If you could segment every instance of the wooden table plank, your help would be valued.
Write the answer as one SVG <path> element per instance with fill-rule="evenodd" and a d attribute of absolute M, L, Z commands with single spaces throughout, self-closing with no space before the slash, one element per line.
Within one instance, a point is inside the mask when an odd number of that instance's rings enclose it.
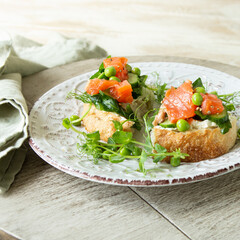
<path fill-rule="evenodd" d="M 18 240 L 20 239 L 13 236 L 8 233 L 7 233 L 4 231 L 0 229 L 0 239 L 3 240 Z"/>
<path fill-rule="evenodd" d="M 46 163 L 30 150 L 26 161 L 21 172 L 17 177 L 12 187 L 8 193 L 0 197 L 0 226 L 5 229 L 18 235 L 23 239 L 39 240 L 46 239 L 143 239 L 187 239 L 187 237 L 161 216 L 127 187 L 119 187 L 91 182 L 70 176 L 57 170 Z"/>
<path fill-rule="evenodd" d="M 12 1 L 0 0 L 1 9 L 0 20 L 0 27 L 10 32 L 17 32 L 36 40 L 44 42 L 48 41 L 52 32 L 56 31 L 71 37 L 84 37 L 100 45 L 113 55 L 164 55 L 194 57 L 208 59 L 225 63 L 240 66 L 240 60 L 239 56 L 240 48 L 240 2 L 236 0 L 221 1 L 217 0 L 197 0 L 193 1 L 189 0 L 174 0 L 170 1 L 160 0 L 137 1 L 117 0 L 112 1 L 94 0 L 83 0 L 79 1 L 73 0 L 68 1 L 64 0 L 51 0 L 33 1 L 29 2 L 28 0 Z"/>
<path fill-rule="evenodd" d="M 201 182 L 184 185 L 170 187 L 154 188 L 149 189 L 143 188 L 132 188 L 135 192 L 152 206 L 167 219 L 188 235 L 192 239 L 216 239 L 220 240 L 231 239 L 239 239 L 240 235 L 239 231 L 240 227 L 240 171 L 239 170 L 217 178 Z"/>

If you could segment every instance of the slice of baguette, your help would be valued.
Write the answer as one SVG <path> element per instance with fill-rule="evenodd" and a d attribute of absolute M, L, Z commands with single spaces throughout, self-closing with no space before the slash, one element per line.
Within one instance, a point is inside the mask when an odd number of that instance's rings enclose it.
<path fill-rule="evenodd" d="M 90 110 L 83 120 L 83 126 L 84 124 L 86 130 L 89 132 L 99 131 L 101 140 L 105 141 L 107 142 L 109 137 L 111 137 L 116 130 L 112 121 L 113 120 L 115 120 L 121 122 L 121 123 L 127 119 L 115 113 L 98 110 L 93 104 Z M 134 125 L 134 121 L 126 121 L 123 125 L 123 131 L 127 131 L 131 133 L 132 129 L 131 127 Z M 84 115 L 89 108 L 89 104 L 84 104 L 84 107 L 82 115 Z"/>
<path fill-rule="evenodd" d="M 186 162 L 197 162 L 203 160 L 215 158 L 224 154 L 228 152 L 234 145 L 236 141 L 237 135 L 237 118 L 231 115 L 230 119 L 232 127 L 227 134 L 221 134 L 219 127 L 213 128 L 191 130 L 184 132 L 180 132 L 167 129 L 160 128 L 158 125 L 154 127 L 151 133 L 151 139 L 153 144 L 158 143 L 164 147 L 170 152 L 180 148 L 182 152 L 189 154 L 190 155 L 181 161 Z M 169 159 L 166 160 L 169 161 Z"/>

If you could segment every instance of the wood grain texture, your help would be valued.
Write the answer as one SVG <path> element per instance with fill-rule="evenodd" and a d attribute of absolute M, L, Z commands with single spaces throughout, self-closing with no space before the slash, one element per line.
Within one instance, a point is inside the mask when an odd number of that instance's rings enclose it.
<path fill-rule="evenodd" d="M 239 194 L 240 177 L 238 171 L 208 181 L 171 187 L 153 188 L 148 189 L 142 188 L 132 188 L 112 186 L 90 182 L 73 177 L 59 171 L 48 165 L 30 150 L 27 159 L 21 172 L 17 177 L 10 191 L 4 196 L 0 197 L 0 226 L 24 239 L 96 239 L 184 239 L 188 238 L 197 239 L 238 239 L 240 203 Z M 101 60 L 93 59 L 50 69 L 23 79 L 23 92 L 28 101 L 30 106 L 46 91 L 65 80 L 77 75 L 97 68 Z M 154 61 L 169 61 L 191 63 L 214 68 L 236 76 L 240 78 L 240 72 L 238 67 L 202 60 L 174 57 L 152 56 L 139 57 L 129 57 L 129 62 Z"/>
<path fill-rule="evenodd" d="M 134 193 L 135 192 L 150 204 L 166 218 L 184 232 L 192 239 L 216 239 L 221 240 L 230 239 L 234 240 L 240 237 L 239 231 L 240 227 L 240 177 L 239 170 L 229 174 L 206 181 L 179 186 L 159 188 L 143 189 L 145 188 L 133 188 Z"/>
<path fill-rule="evenodd" d="M 19 240 L 19 238 L 17 238 L 11 235 L 0 229 L 0 240 Z"/>
<path fill-rule="evenodd" d="M 71 239 L 105 239 L 185 239 L 184 235 L 170 224 L 170 222 L 194 239 L 239 239 L 239 171 L 234 172 L 208 181 L 181 186 L 147 189 L 133 189 L 138 195 L 131 193 L 128 188 L 114 187 L 88 182 L 74 178 L 57 170 L 46 164 L 32 152 L 30 151 L 22 172 L 18 176 L 10 191 L 6 196 L 0 197 L 0 226 L 26 239 Z M 82 37 L 90 40 L 104 48 L 112 55 L 167 55 L 180 57 L 161 57 L 157 56 L 130 58 L 130 61 L 170 61 L 191 63 L 214 68 L 236 76 L 240 77 L 240 72 L 239 68 L 205 60 L 187 59 L 181 58 L 182 56 L 216 61 L 240 67 L 240 2 L 236 0 L 209 0 L 137 1 L 118 0 L 112 1 L 82 0 L 78 1 L 72 0 L 41 0 L 30 1 L 26 0 L 12 1 L 0 0 L 0 28 L 11 33 L 15 32 L 41 42 L 47 42 L 53 32 L 58 32 L 71 37 Z M 30 107 L 43 93 L 59 83 L 69 78 L 96 68 L 99 64 L 99 60 L 88 60 L 44 71 L 24 79 L 23 90 Z M 144 199 L 151 204 L 156 211 L 142 201 Z"/>
<path fill-rule="evenodd" d="M 30 150 L 22 170 L 9 192 L 5 195 L 0 197 L 0 226 L 4 229 L 17 234 L 23 239 L 39 240 L 46 239 L 52 240 L 59 239 L 156 239 L 187 239 L 187 237 L 179 231 L 128 188 L 101 184 L 83 180 L 70 176 L 55 169 L 43 161 L 31 150 Z"/>
<path fill-rule="evenodd" d="M 68 0 L 37 0 L 29 2 L 28 0 L 12 1 L 0 0 L 1 9 L 0 12 L 0 28 L 10 32 L 16 32 L 37 40 L 44 42 L 48 40 L 52 32 L 56 31 L 71 37 L 80 37 L 87 38 L 100 45 L 113 55 L 164 55 L 192 57 L 217 61 L 229 64 L 240 66 L 240 61 L 239 57 L 240 49 L 240 2 L 237 0 L 210 0 L 195 0 L 169 1 L 161 0 L 137 1 L 117 0 L 113 1 L 101 0 L 82 0 L 78 1 L 74 0 L 66 1 Z"/>

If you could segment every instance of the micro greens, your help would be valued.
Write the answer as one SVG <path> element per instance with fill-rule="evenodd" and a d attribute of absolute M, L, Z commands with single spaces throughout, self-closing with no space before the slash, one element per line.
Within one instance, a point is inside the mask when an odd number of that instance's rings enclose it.
<path fill-rule="evenodd" d="M 118 122 L 120 121 L 113 120 L 112 121 L 114 124 L 115 129 L 121 131 L 123 130 L 123 126 L 122 128 L 123 123 Z M 124 120 L 124 122 L 125 122 L 125 121 Z"/>
<path fill-rule="evenodd" d="M 167 84 L 165 83 L 161 85 L 157 85 L 157 90 L 156 88 L 155 95 L 157 96 L 157 100 L 160 104 L 161 103 L 165 96 L 166 88 Z"/>
<path fill-rule="evenodd" d="M 100 135 L 98 131 L 92 133 L 88 133 L 82 132 L 77 129 L 72 125 L 70 120 L 66 117 L 63 121 L 63 125 L 66 129 L 70 129 L 79 134 L 79 139 L 81 143 L 77 143 L 77 149 L 79 153 L 88 155 L 93 159 L 94 163 L 98 163 L 99 159 L 105 159 L 112 163 L 118 163 L 122 162 L 126 160 L 134 159 L 138 161 L 139 165 L 139 169 L 136 171 L 142 172 L 145 176 L 149 171 L 143 166 L 148 157 L 152 157 L 154 163 L 157 163 L 168 157 L 172 159 L 178 159 L 180 165 L 180 159 L 184 159 L 189 154 L 183 153 L 178 149 L 172 152 L 167 152 L 167 149 L 158 144 L 153 145 L 150 138 L 150 131 L 151 127 L 148 115 L 151 111 L 144 115 L 145 130 L 147 137 L 145 135 L 146 143 L 139 142 L 134 139 L 131 132 L 126 132 L 122 130 L 122 123 L 117 121 L 113 121 L 116 130 L 114 134 L 108 140 L 108 142 L 104 142 L 100 140 Z M 123 149 L 126 149 L 125 153 L 128 153 L 128 155 L 123 155 Z M 171 165 L 176 166 L 176 161 L 170 160 L 175 163 Z"/>
<path fill-rule="evenodd" d="M 225 106 L 226 107 L 228 111 L 233 111 L 237 108 L 235 107 L 239 107 L 240 103 L 240 91 L 238 91 L 228 94 L 226 94 L 218 95 L 218 98 L 222 100 L 224 102 Z"/>

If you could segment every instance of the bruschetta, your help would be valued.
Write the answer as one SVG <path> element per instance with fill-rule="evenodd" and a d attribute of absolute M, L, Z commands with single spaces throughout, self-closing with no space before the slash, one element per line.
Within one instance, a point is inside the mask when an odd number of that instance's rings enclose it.
<path fill-rule="evenodd" d="M 83 124 L 88 132 L 99 131 L 100 133 L 101 140 L 107 141 L 109 137 L 111 137 L 116 130 L 113 121 L 118 121 L 123 124 L 123 131 L 131 131 L 135 128 L 139 129 L 141 118 L 138 110 L 134 111 L 139 107 L 142 115 L 148 110 L 151 105 L 147 103 L 151 94 L 154 95 L 151 91 L 147 93 L 145 92 L 149 90 L 145 88 L 146 75 L 141 75 L 141 72 L 139 68 L 133 68 L 127 63 L 128 59 L 124 57 L 107 57 L 99 67 L 99 71 L 90 78 L 85 89 L 93 104 L 90 110 L 89 109 L 89 105 L 90 104 L 84 103 L 84 110 L 82 115 L 87 115 L 83 119 Z M 86 114 L 88 110 L 90 111 Z"/>
<path fill-rule="evenodd" d="M 170 152 L 180 148 L 182 152 L 189 154 L 190 155 L 181 161 L 196 162 L 207 159 L 215 158 L 226 153 L 234 146 L 237 136 L 237 121 L 236 117 L 228 113 L 227 109 L 222 102 L 216 95 L 205 92 L 205 88 L 203 86 L 194 88 L 192 82 L 188 80 L 177 88 L 171 87 L 166 93 L 158 113 L 155 117 L 151 134 L 151 139 L 153 144 L 157 143 L 164 147 Z"/>

